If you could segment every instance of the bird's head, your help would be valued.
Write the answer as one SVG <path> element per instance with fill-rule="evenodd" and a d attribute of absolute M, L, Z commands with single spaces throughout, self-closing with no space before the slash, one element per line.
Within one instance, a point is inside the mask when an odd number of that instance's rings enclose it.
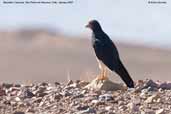
<path fill-rule="evenodd" d="M 97 31 L 101 31 L 102 29 L 98 21 L 96 20 L 93 20 L 89 21 L 89 22 L 86 26 L 86 28 L 90 28 L 93 32 Z"/>

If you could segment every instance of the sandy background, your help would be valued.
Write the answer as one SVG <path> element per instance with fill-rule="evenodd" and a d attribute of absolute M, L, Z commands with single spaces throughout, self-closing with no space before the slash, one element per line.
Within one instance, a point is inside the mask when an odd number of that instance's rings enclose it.
<path fill-rule="evenodd" d="M 0 82 L 23 82 L 21 83 L 30 82 L 35 82 L 46 81 L 51 82 L 60 81 L 60 82 L 67 81 L 69 77 L 74 80 L 79 79 L 90 80 L 94 78 L 99 72 L 98 64 L 97 64 L 93 50 L 91 46 L 90 38 L 85 36 L 79 37 L 74 37 L 74 38 L 49 31 L 43 30 L 22 30 L 18 31 L 10 31 L 0 32 L 0 78 L 1 78 Z M 122 60 L 134 80 L 149 78 L 156 80 L 161 80 L 166 81 L 171 80 L 171 51 L 157 48 L 151 48 L 143 46 L 134 45 L 116 42 L 115 43 L 118 48 Z M 110 73 L 110 78 L 114 81 L 121 81 L 119 77 L 114 73 Z"/>

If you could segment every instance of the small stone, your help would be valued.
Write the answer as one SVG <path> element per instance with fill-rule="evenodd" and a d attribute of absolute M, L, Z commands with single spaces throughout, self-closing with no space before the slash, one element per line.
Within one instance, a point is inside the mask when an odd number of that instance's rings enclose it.
<path fill-rule="evenodd" d="M 99 97 L 99 101 L 108 101 L 113 100 L 113 95 L 111 94 L 103 94 L 105 95 L 100 95 Z"/>
<path fill-rule="evenodd" d="M 141 98 L 145 99 L 147 96 L 145 92 L 141 92 L 140 94 L 140 98 Z"/>
<path fill-rule="evenodd" d="M 156 94 L 154 95 L 153 95 L 147 98 L 148 99 L 144 101 L 147 103 L 151 103 L 154 102 L 155 98 L 156 99 L 160 97 Z"/>
<path fill-rule="evenodd" d="M 31 108 L 29 108 L 25 111 L 28 113 L 25 114 L 31 113 L 35 113 L 35 110 Z"/>
<path fill-rule="evenodd" d="M 10 103 L 13 107 L 14 106 L 17 104 L 15 101 L 10 101 Z"/>
<path fill-rule="evenodd" d="M 55 82 L 55 86 L 59 86 L 61 84 L 59 82 Z"/>
<path fill-rule="evenodd" d="M 16 97 L 15 100 L 16 101 L 18 102 L 22 100 L 18 97 Z"/>
<path fill-rule="evenodd" d="M 44 82 L 43 82 L 39 85 L 44 86 L 48 86 L 48 83 Z"/>
<path fill-rule="evenodd" d="M 76 102 L 71 102 L 70 106 L 75 106 L 78 107 L 76 106 L 80 103 Z"/>
<path fill-rule="evenodd" d="M 148 93 L 148 89 L 147 88 L 142 90 L 141 89 L 141 93 L 147 94 Z"/>
<path fill-rule="evenodd" d="M 141 103 L 141 99 L 137 97 L 138 98 L 134 98 L 133 101 L 133 103 L 137 105 Z"/>
<path fill-rule="evenodd" d="M 26 113 L 19 111 L 17 111 L 12 114 L 24 114 Z"/>
<path fill-rule="evenodd" d="M 94 100 L 93 99 L 91 103 L 97 106 L 102 105 L 106 104 L 105 103 L 104 101 Z"/>
<path fill-rule="evenodd" d="M 45 103 L 42 101 L 41 101 L 39 105 L 39 107 L 42 107 Z"/>
<path fill-rule="evenodd" d="M 138 80 L 137 83 L 137 85 L 141 85 L 145 82 L 142 80 Z"/>
<path fill-rule="evenodd" d="M 108 112 L 108 113 L 110 112 L 106 110 L 104 109 L 100 109 L 102 110 L 98 110 L 98 114 L 106 114 Z"/>
<path fill-rule="evenodd" d="M 80 87 L 84 87 L 88 85 L 89 83 L 90 82 L 80 81 L 79 83 Z"/>
<path fill-rule="evenodd" d="M 118 104 L 119 106 L 124 105 L 124 101 L 120 101 L 119 99 Z"/>
<path fill-rule="evenodd" d="M 91 102 L 92 104 L 96 104 L 99 103 L 99 100 L 92 100 Z"/>
<path fill-rule="evenodd" d="M 71 98 L 73 99 L 82 98 L 85 96 L 82 94 L 77 94 L 79 95 L 75 95 Z"/>
<path fill-rule="evenodd" d="M 67 96 L 71 96 L 72 94 L 71 93 L 67 91 L 64 91 L 60 93 L 61 95 L 67 97 Z"/>
<path fill-rule="evenodd" d="M 155 101 L 158 103 L 162 102 L 161 101 L 161 98 L 159 98 Z"/>
<path fill-rule="evenodd" d="M 152 80 L 147 80 L 144 85 L 143 89 L 146 88 L 150 87 L 153 88 L 158 88 L 158 84 L 156 83 Z"/>
<path fill-rule="evenodd" d="M 139 110 L 139 108 L 135 105 L 137 104 L 131 103 L 130 102 L 127 106 L 130 110 L 132 112 L 138 112 Z"/>
<path fill-rule="evenodd" d="M 79 86 L 78 85 L 77 83 L 72 83 L 74 84 L 70 84 L 69 87 L 75 88 Z"/>
<path fill-rule="evenodd" d="M 105 110 L 109 111 L 112 110 L 112 106 L 107 106 L 106 105 Z"/>
<path fill-rule="evenodd" d="M 73 81 L 71 80 L 69 80 L 67 84 L 68 85 L 73 84 Z"/>
<path fill-rule="evenodd" d="M 83 90 L 82 92 L 81 90 L 81 94 L 83 94 L 87 93 L 87 90 Z"/>
<path fill-rule="evenodd" d="M 146 112 L 145 111 L 141 111 L 141 113 L 139 114 L 146 114 Z"/>
<path fill-rule="evenodd" d="M 81 106 L 80 105 L 76 106 L 76 109 L 79 110 L 86 110 L 90 107 L 88 106 Z"/>
<path fill-rule="evenodd" d="M 145 109 L 145 114 L 154 114 L 156 113 L 152 110 L 150 109 Z"/>
<path fill-rule="evenodd" d="M 47 87 L 46 90 L 52 92 L 49 90 L 52 90 L 54 88 L 50 86 L 51 87 Z"/>
<path fill-rule="evenodd" d="M 61 94 L 56 94 L 54 98 L 56 100 L 60 100 L 62 96 Z"/>
<path fill-rule="evenodd" d="M 43 97 L 47 95 L 48 95 L 48 93 L 42 92 L 43 93 L 38 93 L 37 96 L 39 97 Z"/>
<path fill-rule="evenodd" d="M 0 87 L 0 96 L 2 96 L 6 95 L 5 89 L 4 91 L 2 88 L 3 87 Z"/>
<path fill-rule="evenodd" d="M 116 91 L 114 93 L 113 91 L 113 96 L 116 97 L 120 95 L 120 93 Z"/>
<path fill-rule="evenodd" d="M 31 102 L 36 103 L 40 103 L 42 101 L 42 97 L 37 97 Z"/>
<path fill-rule="evenodd" d="M 159 86 L 159 88 L 166 89 L 171 89 L 171 83 L 170 83 L 164 82 L 166 83 L 161 83 Z"/>
<path fill-rule="evenodd" d="M 3 83 L 2 86 L 8 89 L 14 86 L 12 85 L 14 84 Z"/>
<path fill-rule="evenodd" d="M 84 110 L 77 113 L 75 114 L 85 114 L 89 113 L 92 114 L 96 114 L 96 110 L 92 108 L 88 108 L 87 110 Z"/>
<path fill-rule="evenodd" d="M 118 107 L 118 109 L 123 111 L 127 109 L 128 108 L 124 105 L 122 105 Z"/>
<path fill-rule="evenodd" d="M 164 111 L 164 109 L 160 109 L 156 111 L 156 114 L 165 114 Z"/>
<path fill-rule="evenodd" d="M 25 92 L 24 90 L 24 98 L 31 98 L 35 96 L 28 88 Z"/>
<path fill-rule="evenodd" d="M 18 88 L 22 86 L 19 84 L 15 84 L 14 87 L 18 87 Z"/>

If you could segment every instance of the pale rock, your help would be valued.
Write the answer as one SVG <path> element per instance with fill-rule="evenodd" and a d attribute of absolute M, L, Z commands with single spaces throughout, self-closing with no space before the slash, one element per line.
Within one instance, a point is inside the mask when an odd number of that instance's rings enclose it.
<path fill-rule="evenodd" d="M 80 111 L 75 114 L 88 114 L 88 113 L 92 114 L 96 114 L 96 110 L 92 108 L 88 108 L 88 109 L 81 111 Z"/>
<path fill-rule="evenodd" d="M 117 96 L 116 98 L 115 96 L 115 101 L 118 101 L 119 102 L 124 100 L 122 96 Z"/>
<path fill-rule="evenodd" d="M 144 108 L 144 106 L 142 104 L 140 107 L 139 105 L 139 110 L 143 110 Z"/>
<path fill-rule="evenodd" d="M 71 96 L 72 94 L 71 93 L 67 91 L 64 91 L 60 93 L 61 95 L 67 97 L 67 96 Z"/>
<path fill-rule="evenodd" d="M 156 111 L 156 114 L 165 114 L 164 111 L 164 109 L 160 109 Z"/>
<path fill-rule="evenodd" d="M 99 102 L 99 100 L 92 100 L 91 103 L 94 104 L 98 104 Z"/>
<path fill-rule="evenodd" d="M 80 87 L 84 87 L 90 83 L 85 81 L 80 81 L 79 84 Z"/>
<path fill-rule="evenodd" d="M 141 102 L 141 99 L 137 97 L 138 98 L 133 98 L 132 102 L 137 105 L 138 104 L 142 103 Z"/>
<path fill-rule="evenodd" d="M 98 80 L 98 78 L 97 78 L 93 80 L 86 86 L 85 87 L 85 88 L 98 90 L 113 91 L 120 90 L 124 90 L 127 88 L 125 87 L 120 84 L 115 83 L 107 79 L 108 80 Z"/>
<path fill-rule="evenodd" d="M 124 105 L 124 101 L 120 101 L 119 99 L 118 104 L 119 106 Z"/>
<path fill-rule="evenodd" d="M 120 95 L 121 94 L 117 91 L 115 91 L 112 93 L 114 97 L 116 97 Z"/>
<path fill-rule="evenodd" d="M 145 89 L 141 90 L 141 93 L 147 94 L 148 93 L 148 89 Z"/>
<path fill-rule="evenodd" d="M 138 106 L 135 106 L 137 105 L 133 103 L 129 103 L 128 105 L 127 103 L 127 106 L 130 110 L 132 112 L 138 112 L 139 110 Z"/>
<path fill-rule="evenodd" d="M 163 89 L 161 87 L 160 89 L 159 87 L 158 92 L 163 93 Z"/>
<path fill-rule="evenodd" d="M 113 107 L 111 106 L 107 106 L 106 105 L 105 110 L 109 111 L 112 110 Z"/>
<path fill-rule="evenodd" d="M 83 90 L 82 89 L 81 94 L 86 94 L 87 90 Z"/>
<path fill-rule="evenodd" d="M 149 97 L 144 101 L 147 103 L 152 103 L 157 99 L 159 98 L 158 94 L 155 94 Z"/>
<path fill-rule="evenodd" d="M 154 111 L 150 109 L 145 109 L 145 114 L 155 114 L 155 111 Z"/>
<path fill-rule="evenodd" d="M 143 91 L 142 91 L 139 96 L 141 97 L 139 98 L 146 99 L 147 97 L 147 93 Z"/>
<path fill-rule="evenodd" d="M 158 103 L 162 102 L 161 98 L 159 98 L 155 101 Z"/>
<path fill-rule="evenodd" d="M 46 88 L 48 91 L 53 89 L 53 87 L 48 87 Z"/>
<path fill-rule="evenodd" d="M 122 111 L 126 110 L 128 108 L 124 105 L 120 106 L 117 108 Z"/>
<path fill-rule="evenodd" d="M 39 107 L 41 107 L 45 104 L 44 103 L 42 100 L 39 105 Z"/>
<path fill-rule="evenodd" d="M 91 104 L 98 106 L 100 105 L 104 105 L 105 103 L 105 101 L 93 100 L 92 100 Z"/>
<path fill-rule="evenodd" d="M 20 101 L 22 100 L 18 97 L 15 97 L 15 101 L 19 102 Z"/>
<path fill-rule="evenodd" d="M 10 104 L 13 106 L 17 104 L 15 101 L 10 101 Z"/>

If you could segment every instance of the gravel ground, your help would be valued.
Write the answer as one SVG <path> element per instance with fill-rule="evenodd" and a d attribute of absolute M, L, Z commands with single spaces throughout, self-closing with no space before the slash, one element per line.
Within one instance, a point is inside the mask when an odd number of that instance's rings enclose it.
<path fill-rule="evenodd" d="M 171 114 L 171 83 L 155 81 L 151 80 L 139 80 L 135 82 L 136 86 L 134 89 L 130 89 L 113 91 L 98 90 L 88 89 L 84 87 L 88 84 L 88 82 L 82 81 L 76 80 L 78 81 L 71 81 L 71 80 L 67 83 L 57 83 L 59 82 L 52 83 L 48 83 L 42 82 L 44 83 L 26 85 L 18 84 L 9 84 L 5 83 L 1 84 L 0 89 L 0 114 Z"/>

